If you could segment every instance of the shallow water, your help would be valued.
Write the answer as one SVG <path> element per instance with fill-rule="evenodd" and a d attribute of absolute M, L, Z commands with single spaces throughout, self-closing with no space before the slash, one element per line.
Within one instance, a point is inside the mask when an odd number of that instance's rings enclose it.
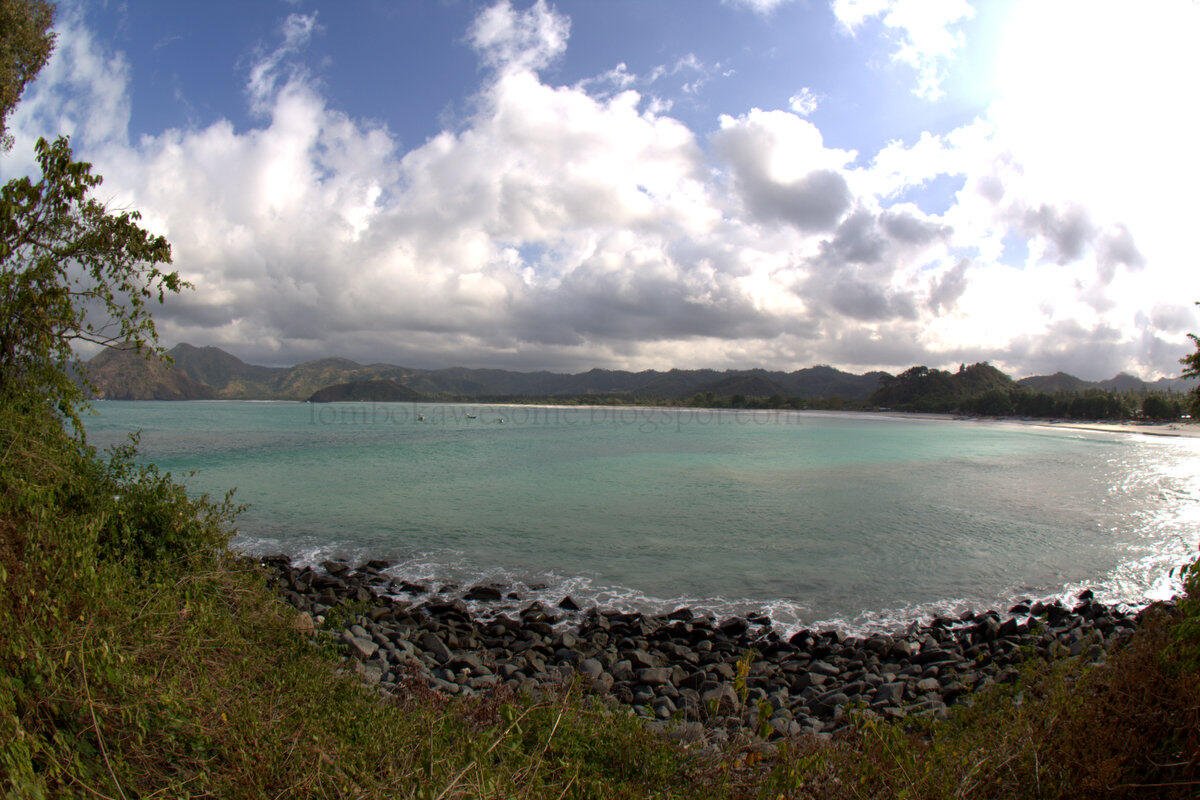
<path fill-rule="evenodd" d="M 686 603 L 724 614 L 766 609 L 784 626 L 835 624 L 854 629 L 888 624 L 928 613 L 999 605 L 1016 596 L 1046 596 L 1093 585 L 1102 599 L 1138 603 L 1177 587 L 1177 567 L 1196 551 L 1200 517 L 1200 440 L 1040 428 L 1026 425 L 828 413 L 456 405 L 229 402 L 109 403 L 86 422 L 92 444 L 109 445 L 140 428 L 143 453 L 195 490 L 219 495 L 231 486 L 250 508 L 241 518 L 235 545 L 250 552 L 287 552 L 313 561 L 330 556 L 397 558 L 396 576 L 466 585 L 483 580 L 502 581 L 554 602 L 565 594 L 606 605 L 655 609 Z"/>

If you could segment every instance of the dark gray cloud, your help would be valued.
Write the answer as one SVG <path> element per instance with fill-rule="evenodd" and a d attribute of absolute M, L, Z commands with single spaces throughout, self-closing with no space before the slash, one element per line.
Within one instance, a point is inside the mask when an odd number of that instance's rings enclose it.
<path fill-rule="evenodd" d="M 833 170 L 817 170 L 791 183 L 778 183 L 762 176 L 737 173 L 735 178 L 738 188 L 752 213 L 764 219 L 783 221 L 803 231 L 820 231 L 830 229 L 851 205 L 852 195 L 844 177 Z"/>
<path fill-rule="evenodd" d="M 1097 260 L 1099 275 L 1105 283 L 1110 283 L 1121 265 L 1131 269 L 1139 269 L 1145 266 L 1145 258 L 1136 246 L 1128 229 L 1123 225 L 1118 224 L 1110 227 L 1102 233 L 1097 244 Z"/>
<path fill-rule="evenodd" d="M 907 209 L 890 209 L 881 214 L 881 221 L 884 229 L 890 238 L 899 242 L 912 245 L 926 245 L 938 239 L 943 239 L 951 233 L 951 228 L 939 222 L 921 218 Z"/>
<path fill-rule="evenodd" d="M 934 284 L 929 296 L 929 307 L 935 311 L 946 310 L 952 308 L 968 287 L 967 274 L 971 262 L 967 259 L 961 259 L 955 266 L 945 272 Z"/>
<path fill-rule="evenodd" d="M 811 124 L 791 114 L 755 111 L 737 120 L 723 119 L 723 128 L 712 137 L 713 151 L 728 168 L 735 190 L 749 212 L 762 221 L 787 223 L 804 232 L 817 232 L 831 229 L 851 206 L 853 195 L 843 174 L 828 163 L 835 160 L 836 151 L 825 151 L 820 142 L 820 135 Z M 782 179 L 773 174 L 772 161 L 783 154 L 798 164 L 810 164 L 806 171 L 794 165 L 791 171 L 803 173 L 794 178 Z"/>
<path fill-rule="evenodd" d="M 704 140 L 653 98 L 544 82 L 538 71 L 564 53 L 570 26 L 550 5 L 539 3 L 521 10 L 501 3 L 480 14 L 468 35 L 485 64 L 478 93 L 444 132 L 405 151 L 386 128 L 341 113 L 299 63 L 305 31 L 296 29 L 252 71 L 253 126 L 243 130 L 224 120 L 128 142 L 128 69 L 99 51 L 76 23 L 64 30 L 60 58 L 75 59 L 61 84 L 98 125 L 80 133 L 104 142 L 94 156 L 118 202 L 141 210 L 176 246 L 177 265 L 200 289 L 163 307 L 158 315 L 165 340 L 223 346 L 252 361 L 281 364 L 332 355 L 421 366 L 465 365 L 574 370 L 598 366 L 763 366 L 794 368 L 824 361 L 847 367 L 944 366 L 991 358 L 1027 373 L 1065 368 L 1092 379 L 1135 365 L 1169 370 L 1188 345 L 1180 336 L 1196 318 L 1184 298 L 1133 316 L 1113 279 L 1148 262 L 1131 230 L 1076 205 L 1044 204 L 1000 141 L 970 126 L 897 162 L 892 180 L 872 173 L 871 158 L 825 146 L 817 126 L 793 113 L 755 109 L 719 119 L 719 130 Z M 884 209 L 899 183 L 915 186 L 940 174 L 962 175 L 967 187 L 942 218 L 903 202 Z M 1017 269 L 987 260 L 1005 230 L 1045 244 L 1050 264 Z M 39 110 L 25 122 L 53 119 L 66 94 L 33 90 Z M 1044 321 L 1081 307 L 1089 324 Z M 1013 303 L 1012 317 L 990 316 L 989 304 Z M 632 85 L 619 69 L 609 77 L 614 86 Z M 997 296 L 971 292 L 982 280 Z"/>
<path fill-rule="evenodd" d="M 1017 223 L 1023 232 L 1031 236 L 1039 236 L 1047 240 L 1052 246 L 1048 256 L 1062 266 L 1082 257 L 1086 248 L 1091 242 L 1096 232 L 1085 209 L 1073 205 L 1063 209 L 1044 204 L 1036 208 L 1020 210 L 1017 215 Z"/>

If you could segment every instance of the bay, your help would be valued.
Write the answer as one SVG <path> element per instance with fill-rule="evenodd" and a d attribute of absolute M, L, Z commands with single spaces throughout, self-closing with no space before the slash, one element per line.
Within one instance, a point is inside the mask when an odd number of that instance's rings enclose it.
<path fill-rule="evenodd" d="M 217 401 L 125 403 L 108 401 L 86 423 L 90 443 L 108 447 L 140 429 L 142 455 L 181 478 L 192 492 L 219 495 L 232 486 L 248 509 L 240 519 L 233 546 L 252 553 L 285 552 L 312 562 L 328 557 L 396 559 L 395 576 L 437 585 L 497 581 L 517 589 L 523 598 L 556 602 L 567 593 L 584 603 L 658 611 L 686 603 L 719 614 L 765 610 L 784 627 L 836 625 L 853 630 L 891 625 L 920 615 L 1002 605 L 1015 597 L 1063 594 L 1091 585 L 1103 600 L 1136 603 L 1168 594 L 1178 586 L 1178 567 L 1195 554 L 1200 515 L 1200 440 L 1113 434 L 1018 424 L 853 413 L 447 404 L 328 404 Z"/>

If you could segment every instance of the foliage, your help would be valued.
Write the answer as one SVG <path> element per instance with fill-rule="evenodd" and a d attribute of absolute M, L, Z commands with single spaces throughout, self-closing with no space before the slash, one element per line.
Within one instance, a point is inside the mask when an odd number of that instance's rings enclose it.
<path fill-rule="evenodd" d="M 1013 798 L 1193 798 L 1200 773 L 1200 716 L 1194 700 L 1200 681 L 1196 671 L 1178 672 L 1164 667 L 1162 656 L 1176 623 L 1169 613 L 1150 614 L 1143 630 L 1106 665 L 1088 669 L 1073 659 L 1026 669 L 1017 685 L 997 685 L 977 696 L 971 705 L 956 709 L 949 721 L 921 729 L 861 716 L 854 733 L 827 749 L 803 742 L 794 742 L 790 756 L 770 777 L 778 796 L 839 800 L 843 798 Z"/>
<path fill-rule="evenodd" d="M 274 797 L 627 797 L 722 797 L 729 784 L 718 775 L 697 784 L 695 759 L 649 732 L 638 718 L 569 689 L 536 701 L 498 696 L 477 701 L 451 701 L 417 689 L 385 703 L 336 671 L 331 649 L 296 631 L 292 611 L 269 595 L 261 571 L 219 548 L 228 534 L 228 505 L 188 499 L 169 478 L 128 462 L 129 447 L 104 459 L 66 433 L 59 419 L 36 398 L 15 398 L 0 411 L 0 797 L 139 796 L 249 798 Z"/>
<path fill-rule="evenodd" d="M 170 246 L 162 236 L 154 236 L 138 226 L 139 213 L 130 211 L 113 213 L 88 195 L 102 182 L 87 163 L 73 161 L 68 141 L 62 137 L 52 144 L 40 139 L 36 148 L 42 176 L 36 183 L 26 176 L 9 181 L 0 192 L 0 385 L 0 392 L 18 385 L 45 395 L 59 411 L 73 418 L 82 394 L 72 378 L 73 346 L 82 343 L 160 352 L 148 303 L 185 287 L 177 272 L 164 272 L 156 265 L 170 263 Z"/>
<path fill-rule="evenodd" d="M 571 688 L 536 699 L 499 695 L 452 700 L 411 685 L 403 694 L 382 700 L 336 672 L 335 650 L 322 635 L 297 632 L 290 608 L 272 598 L 257 567 L 218 549 L 228 531 L 228 506 L 187 499 L 169 479 L 129 463 L 130 447 L 103 459 L 67 434 L 58 418 L 33 398 L 0 409 L 0 797 L 48 797 L 643 798 L 981 798 L 1188 797 L 1200 775 L 1197 708 L 1200 675 L 1171 645 L 1198 629 L 1197 579 L 1180 615 L 1157 614 L 1109 664 L 1092 670 L 1070 659 L 1026 672 L 1019 683 L 986 691 L 944 723 L 886 723 L 866 715 L 830 744 L 797 736 L 773 754 L 735 746 L 702 754 L 655 736 L 638 717 Z M 746 698 L 754 653 L 747 653 L 737 667 L 738 691 Z M 171 548 L 143 547 L 165 532 Z"/>
<path fill-rule="evenodd" d="M 1196 347 L 1196 351 L 1180 359 L 1181 364 L 1185 367 L 1182 377 L 1189 378 L 1196 377 L 1200 377 L 1200 338 L 1193 334 L 1189 333 L 1188 336 Z M 1193 409 L 1200 413 L 1200 384 L 1191 393 L 1191 404 Z"/>
<path fill-rule="evenodd" d="M 1183 403 L 1179 399 L 1157 394 L 1149 394 L 1143 400 L 1141 407 L 1142 417 L 1151 420 L 1178 420 L 1184 412 Z"/>
<path fill-rule="evenodd" d="M 870 402 L 875 405 L 907 410 L 924 411 L 954 411 L 966 401 L 994 391 L 1011 392 L 1017 385 L 1003 373 L 986 363 L 978 363 L 970 366 L 963 365 L 956 373 L 919 366 L 913 367 L 897 376 L 881 378 L 879 388 L 871 395 Z"/>
<path fill-rule="evenodd" d="M 0 0 L 0 151 L 10 149 L 12 145 L 12 137 L 7 128 L 7 117 L 19 99 L 29 81 L 39 72 L 49 58 L 55 37 L 50 28 L 53 21 L 54 7 L 45 0 Z"/>

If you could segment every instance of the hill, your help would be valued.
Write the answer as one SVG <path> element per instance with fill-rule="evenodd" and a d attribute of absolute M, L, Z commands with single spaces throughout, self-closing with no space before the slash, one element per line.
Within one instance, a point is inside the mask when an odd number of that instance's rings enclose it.
<path fill-rule="evenodd" d="M 322 389 L 363 382 L 391 382 L 430 400 L 485 400 L 605 397 L 623 401 L 652 400 L 685 403 L 714 398 L 727 400 L 738 395 L 754 401 L 773 397 L 808 400 L 839 398 L 850 403 L 930 410 L 957 408 L 961 399 L 994 389 L 1060 395 L 1093 391 L 1117 393 L 1183 392 L 1193 389 L 1197 382 L 1163 378 L 1151 384 L 1123 372 L 1106 381 L 1090 382 L 1063 372 L 1014 381 L 987 363 L 964 367 L 956 373 L 917 367 L 895 377 L 881 371 L 857 375 L 824 364 L 794 371 L 685 369 L 631 371 L 598 369 L 572 374 L 468 368 L 418 369 L 382 363 L 362 364 L 345 358 L 324 358 L 286 367 L 252 365 L 217 347 L 196 347 L 183 342 L 169 351 L 175 367 L 149 366 L 103 352 L 85 365 L 105 397 L 125 399 L 268 399 L 305 401 Z M 386 395 L 406 400 L 390 388 Z"/>
<path fill-rule="evenodd" d="M 871 396 L 870 401 L 874 405 L 906 410 L 925 411 L 950 411 L 959 409 L 966 401 L 994 390 L 1006 392 L 1016 389 L 1018 385 L 1008 376 L 988 363 L 977 363 L 968 367 L 963 365 L 956 373 L 919 366 L 911 368 L 897 376 L 883 379 L 878 388 Z"/>
<path fill-rule="evenodd" d="M 1082 391 L 1093 386 L 1093 384 L 1061 371 L 1048 376 L 1032 376 L 1019 380 L 1018 384 L 1033 391 L 1045 392 L 1051 394 L 1059 392 L 1077 392 Z"/>
<path fill-rule="evenodd" d="M 566 398 L 590 395 L 682 401 L 707 391 L 723 397 L 739 394 L 749 397 L 766 397 L 777 394 L 786 397 L 818 398 L 837 395 L 851 401 L 865 401 L 886 373 L 850 374 L 825 365 L 789 372 L 759 370 L 703 370 L 633 371 L 595 369 L 573 374 L 456 367 L 428 370 L 378 363 L 366 365 L 344 358 L 326 358 L 286 367 L 270 367 L 249 364 L 217 347 L 197 347 L 184 343 L 169 350 L 175 374 L 184 379 L 191 395 L 227 399 L 256 399 L 305 400 L 324 388 L 367 381 L 392 381 L 428 399 Z M 156 396 L 151 377 L 99 357 L 87 363 L 87 369 L 115 396 L 151 399 Z"/>
<path fill-rule="evenodd" d="M 787 394 L 787 390 L 780 384 L 764 374 L 740 374 L 727 377 L 699 386 L 696 393 L 701 394 L 711 394 L 717 397 L 730 397 L 740 395 L 747 398 L 762 398 L 778 395 L 782 397 Z"/>
<path fill-rule="evenodd" d="M 147 358 L 146 354 L 133 350 L 105 349 L 85 364 L 84 371 L 94 386 L 93 395 L 98 399 L 121 400 L 182 400 L 211 399 L 217 395 L 212 388 L 191 378 L 161 359 Z"/>
<path fill-rule="evenodd" d="M 1017 383 L 1021 386 L 1032 391 L 1043 392 L 1050 394 L 1061 393 L 1074 393 L 1097 390 L 1121 393 L 1176 392 L 1189 392 L 1197 386 L 1197 379 L 1173 378 L 1161 378 L 1152 382 L 1148 382 L 1123 372 L 1109 379 L 1101 381 L 1087 381 L 1061 371 L 1047 376 L 1032 376 L 1020 379 Z"/>
<path fill-rule="evenodd" d="M 318 403 L 339 402 L 409 402 L 427 399 L 425 396 L 391 379 L 370 380 L 356 381 L 328 386 L 315 392 L 308 398 L 308 402 Z"/>

